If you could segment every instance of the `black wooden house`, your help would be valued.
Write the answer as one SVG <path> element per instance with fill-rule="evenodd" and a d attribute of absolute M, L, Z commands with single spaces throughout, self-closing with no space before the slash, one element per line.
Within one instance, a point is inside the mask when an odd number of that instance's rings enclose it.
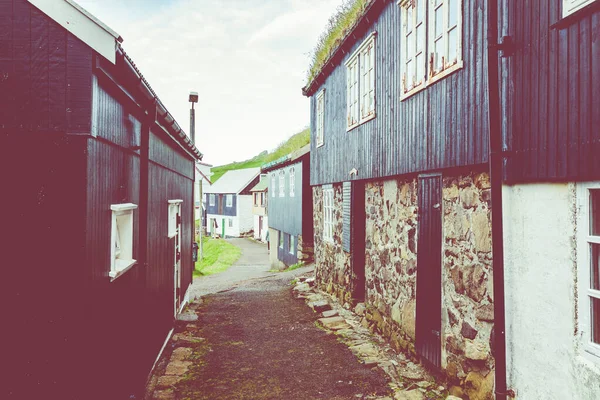
<path fill-rule="evenodd" d="M 4 241 L 3 332 L 7 348 L 2 357 L 5 368 L 0 397 L 10 399 L 56 398 L 71 399 L 116 399 L 138 396 L 183 303 L 192 278 L 194 162 L 202 157 L 121 47 L 121 37 L 70 0 L 0 0 L 0 149 L 4 188 L 2 204 L 11 209 L 2 220 L 3 232 L 11 232 Z"/>
<path fill-rule="evenodd" d="M 270 260 L 273 267 L 284 268 L 300 262 L 307 263 L 313 261 L 313 211 L 312 194 L 310 186 L 310 144 L 290 154 L 263 166 L 261 171 L 268 177 L 268 190 L 269 198 L 268 203 L 270 255 Z"/>
<path fill-rule="evenodd" d="M 434 368 L 443 370 L 455 384 L 490 394 L 491 386 L 471 383 L 493 381 L 494 358 L 490 347 L 493 325 L 493 310 L 490 203 L 490 183 L 488 171 L 488 107 L 486 2 L 476 0 L 410 1 L 373 0 L 367 3 L 362 14 L 302 91 L 311 101 L 311 123 L 310 180 L 313 188 L 316 272 L 318 284 L 345 302 L 365 302 L 371 327 L 387 335 L 395 347 L 409 351 Z"/>

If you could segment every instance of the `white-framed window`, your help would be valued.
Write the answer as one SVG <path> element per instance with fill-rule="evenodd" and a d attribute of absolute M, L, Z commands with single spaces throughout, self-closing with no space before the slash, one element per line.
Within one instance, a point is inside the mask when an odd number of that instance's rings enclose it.
<path fill-rule="evenodd" d="M 563 0 L 563 3 L 562 16 L 565 17 L 592 3 L 597 0 Z"/>
<path fill-rule="evenodd" d="M 181 217 L 181 203 L 184 201 L 179 199 L 177 200 L 168 200 L 168 237 L 174 237 L 177 233 L 177 227 Z"/>
<path fill-rule="evenodd" d="M 462 0 L 401 0 L 397 3 L 402 7 L 401 40 L 402 97 L 405 98 L 462 67 Z"/>
<path fill-rule="evenodd" d="M 289 193 L 290 197 L 294 197 L 295 195 L 295 168 L 293 167 L 292 166 L 289 170 Z"/>
<path fill-rule="evenodd" d="M 587 354 L 594 356 L 595 360 L 600 362 L 600 182 L 578 184 L 578 208 L 579 212 L 577 221 L 578 227 L 578 247 L 577 251 L 579 268 L 578 267 L 579 318 L 582 347 Z"/>
<path fill-rule="evenodd" d="M 112 212 L 111 231 L 111 247 L 110 270 L 109 275 L 113 280 L 127 271 L 132 266 L 137 262 L 133 257 L 133 240 L 134 222 L 133 215 L 137 205 L 130 203 L 124 204 L 118 204 L 110 206 Z"/>
<path fill-rule="evenodd" d="M 285 197 L 285 174 L 284 170 L 280 170 L 279 175 L 279 197 Z"/>
<path fill-rule="evenodd" d="M 323 230 L 323 240 L 330 242 L 333 242 L 334 218 L 334 190 L 332 186 L 323 186 L 323 212 L 324 214 L 323 219 L 324 223 Z"/>
<path fill-rule="evenodd" d="M 317 110 L 316 115 L 317 115 L 316 126 L 316 146 L 319 147 L 324 144 L 324 112 L 325 98 L 324 100 L 325 88 L 317 94 L 316 101 L 316 106 Z"/>
<path fill-rule="evenodd" d="M 254 202 L 254 206 L 257 207 L 259 205 L 258 200 L 258 196 L 259 196 L 258 192 L 254 192 L 253 195 Z"/>
<path fill-rule="evenodd" d="M 279 232 L 279 248 L 283 249 L 284 247 L 284 233 L 280 231 Z"/>
<path fill-rule="evenodd" d="M 271 176 L 271 188 L 270 188 L 273 199 L 276 195 L 276 177 L 275 173 L 272 173 Z"/>
<path fill-rule="evenodd" d="M 209 194 L 209 206 L 215 206 L 215 194 Z"/>
<path fill-rule="evenodd" d="M 292 235 L 290 235 L 289 246 L 289 253 L 293 255 L 296 253 L 296 237 Z"/>
<path fill-rule="evenodd" d="M 233 218 L 229 218 L 228 221 L 228 226 L 229 228 L 233 228 Z"/>
<path fill-rule="evenodd" d="M 226 207 L 230 207 L 229 208 L 233 206 L 233 195 L 231 194 L 227 194 L 225 195 L 226 199 Z"/>
<path fill-rule="evenodd" d="M 265 194 L 266 193 L 262 192 L 260 194 L 260 204 L 261 206 L 265 206 Z"/>
<path fill-rule="evenodd" d="M 349 58 L 346 63 L 347 71 L 347 131 L 358 125 L 375 117 L 375 32 L 368 36 L 354 53 Z"/>

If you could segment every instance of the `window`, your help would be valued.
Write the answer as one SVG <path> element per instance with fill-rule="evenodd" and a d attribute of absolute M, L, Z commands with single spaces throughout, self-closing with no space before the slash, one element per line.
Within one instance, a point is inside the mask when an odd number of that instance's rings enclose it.
<path fill-rule="evenodd" d="M 407 97 L 441 78 L 462 67 L 462 0 L 401 0 L 399 3 L 402 8 L 402 31 L 401 36 L 402 56 L 402 88 L 403 98 Z"/>
<path fill-rule="evenodd" d="M 125 272 L 137 262 L 133 257 L 133 211 L 138 207 L 135 204 L 127 203 L 123 204 L 111 205 L 112 214 L 111 231 L 111 260 L 109 276 L 114 280 Z"/>
<path fill-rule="evenodd" d="M 292 235 L 290 235 L 289 253 L 293 255 L 295 254 L 296 250 L 296 237 Z"/>
<path fill-rule="evenodd" d="M 228 227 L 231 228 L 233 227 L 233 218 L 229 218 L 228 221 Z"/>
<path fill-rule="evenodd" d="M 215 194 L 209 194 L 209 206 L 215 206 Z"/>
<path fill-rule="evenodd" d="M 565 17 L 586 6 L 594 2 L 596 0 L 563 0 L 563 8 L 562 13 L 563 17 Z"/>
<path fill-rule="evenodd" d="M 317 111 L 316 132 L 316 146 L 318 147 L 324 145 L 324 96 L 325 90 L 323 89 L 317 96 L 316 100 L 317 104 Z"/>
<path fill-rule="evenodd" d="M 375 117 L 375 34 L 373 33 L 366 39 L 346 63 L 347 71 L 347 128 L 349 130 L 362 123 Z"/>
<path fill-rule="evenodd" d="M 260 204 L 261 206 L 265 206 L 265 194 L 266 193 L 262 192 L 260 194 Z"/>
<path fill-rule="evenodd" d="M 285 173 L 282 169 L 279 173 L 279 197 L 285 197 Z"/>
<path fill-rule="evenodd" d="M 323 191 L 323 206 L 324 216 L 323 237 L 324 241 L 333 242 L 333 235 L 334 223 L 333 219 L 334 213 L 334 191 L 333 187 L 329 186 L 324 186 Z"/>
<path fill-rule="evenodd" d="M 284 247 L 284 233 L 280 231 L 279 232 L 279 248 L 283 249 Z"/>
<path fill-rule="evenodd" d="M 274 172 L 273 174 L 272 172 L 271 177 L 271 188 L 270 188 L 272 195 L 272 197 L 275 197 L 276 178 L 275 173 Z"/>
<path fill-rule="evenodd" d="M 293 167 L 289 169 L 289 193 L 290 197 L 294 197 L 295 195 L 295 171 L 294 167 Z"/>
<path fill-rule="evenodd" d="M 233 196 L 232 194 L 228 194 L 224 197 L 226 197 L 226 207 L 232 207 L 233 203 Z"/>
<path fill-rule="evenodd" d="M 258 200 L 258 194 L 256 191 L 253 195 L 254 201 L 254 206 L 258 206 L 259 205 Z"/>
<path fill-rule="evenodd" d="M 181 204 L 183 200 L 169 200 L 168 211 L 168 237 L 174 237 L 178 232 L 178 226 L 181 222 Z"/>
<path fill-rule="evenodd" d="M 594 184 L 581 184 L 578 195 L 580 202 L 578 209 L 582 210 L 577 224 L 581 227 L 578 249 L 579 262 L 581 266 L 578 278 L 580 298 L 579 299 L 580 307 L 579 311 L 584 351 L 600 358 L 600 183 Z"/>

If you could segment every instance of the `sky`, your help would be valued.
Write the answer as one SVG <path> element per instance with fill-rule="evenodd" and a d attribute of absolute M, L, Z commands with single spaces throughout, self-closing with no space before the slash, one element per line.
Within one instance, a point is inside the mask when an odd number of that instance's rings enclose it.
<path fill-rule="evenodd" d="M 76 0 L 79 4 L 121 35 L 124 40 L 122 45 L 149 82 L 163 103 L 184 130 L 189 133 L 189 109 L 188 94 L 191 90 L 199 92 L 199 101 L 196 105 L 196 145 L 204 155 L 204 162 L 216 165 L 248 159 L 264 150 L 272 150 L 280 143 L 309 125 L 309 100 L 300 93 L 305 83 L 310 61 L 309 57 L 328 21 L 343 1 L 339 0 Z"/>

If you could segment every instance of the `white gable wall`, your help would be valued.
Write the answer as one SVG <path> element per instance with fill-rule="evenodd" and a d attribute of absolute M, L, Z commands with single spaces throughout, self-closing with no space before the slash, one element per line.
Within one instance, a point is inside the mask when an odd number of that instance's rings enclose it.
<path fill-rule="evenodd" d="M 237 195 L 237 214 L 239 221 L 239 228 L 241 234 L 246 233 L 254 229 L 253 218 L 252 208 L 253 209 L 252 195 Z"/>
<path fill-rule="evenodd" d="M 586 268 L 577 264 L 576 253 L 586 249 L 576 249 L 575 238 L 577 230 L 575 184 L 561 183 L 553 184 L 527 184 L 503 187 L 504 214 L 507 366 L 508 387 L 516 390 L 517 399 L 559 399 L 584 400 L 600 398 L 600 359 L 592 357 L 583 351 L 578 326 L 578 312 L 576 298 L 578 292 L 577 281 L 578 268 Z"/>

